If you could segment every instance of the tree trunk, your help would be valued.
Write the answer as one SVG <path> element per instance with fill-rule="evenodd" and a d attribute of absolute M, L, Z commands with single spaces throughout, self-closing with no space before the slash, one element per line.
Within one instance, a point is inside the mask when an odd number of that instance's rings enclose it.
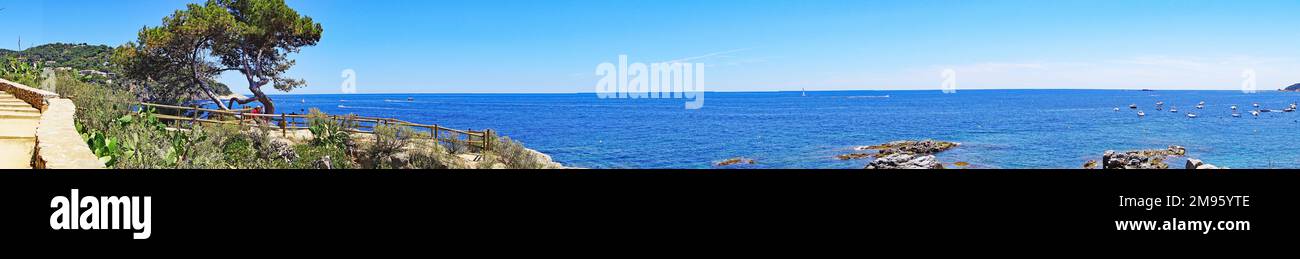
<path fill-rule="evenodd" d="M 203 89 L 204 94 L 211 100 L 222 110 L 231 110 L 228 106 L 221 102 L 221 100 L 211 91 L 205 87 Z"/>
<path fill-rule="evenodd" d="M 241 100 L 237 98 L 232 98 L 230 101 L 232 107 L 234 103 L 238 103 L 242 105 L 255 101 L 256 101 L 262 104 L 264 108 L 263 110 L 263 114 L 275 114 L 275 107 L 272 99 L 261 91 L 259 87 L 250 87 L 250 91 L 254 94 L 254 97 Z"/>

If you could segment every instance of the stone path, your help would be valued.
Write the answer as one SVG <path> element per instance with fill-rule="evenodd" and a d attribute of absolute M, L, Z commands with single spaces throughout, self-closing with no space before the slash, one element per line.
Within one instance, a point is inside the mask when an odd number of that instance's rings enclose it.
<path fill-rule="evenodd" d="M 36 130 L 41 118 L 41 112 L 29 104 L 16 98 L 12 95 L 4 92 L 0 92 L 0 169 L 30 169 L 36 140 Z"/>

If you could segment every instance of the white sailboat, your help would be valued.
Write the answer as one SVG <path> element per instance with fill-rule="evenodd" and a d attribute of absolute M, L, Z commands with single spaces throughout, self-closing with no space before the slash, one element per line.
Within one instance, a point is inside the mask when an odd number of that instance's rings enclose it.
<path fill-rule="evenodd" d="M 806 97 L 807 96 L 806 93 L 806 88 L 802 88 L 802 92 L 801 95 L 802 97 Z"/>

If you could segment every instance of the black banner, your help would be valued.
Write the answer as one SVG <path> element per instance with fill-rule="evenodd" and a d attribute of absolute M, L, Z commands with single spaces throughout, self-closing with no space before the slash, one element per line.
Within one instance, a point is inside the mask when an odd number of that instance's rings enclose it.
<path fill-rule="evenodd" d="M 474 243 L 478 242 L 573 243 L 618 243 L 657 237 L 674 242 L 748 241 L 770 243 L 845 243 L 860 239 L 923 240 L 930 242 L 1083 241 L 1090 240 L 1233 241 L 1288 236 L 1300 227 L 1292 208 L 1300 203 L 1300 191 L 1292 183 L 1300 182 L 1300 173 L 1280 171 L 1171 172 L 1025 171 L 973 171 L 897 172 L 759 170 L 755 171 L 615 170 L 551 171 L 279 171 L 247 172 L 171 170 L 167 171 L 15 171 L 0 173 L 0 193 L 8 203 L 0 221 L 9 223 L 3 238 L 18 242 L 85 241 L 142 244 L 146 245 L 205 242 L 264 242 L 305 241 Z M 144 240 L 133 237 L 143 229 L 124 227 L 118 230 L 55 229 L 57 197 L 71 198 L 74 188 L 80 200 L 113 197 L 150 197 L 149 234 Z M 1144 221 L 1171 227 L 1158 230 L 1118 230 Z M 103 221 L 113 220 L 107 215 L 91 215 Z M 1209 231 L 1196 228 L 1213 225 Z"/>

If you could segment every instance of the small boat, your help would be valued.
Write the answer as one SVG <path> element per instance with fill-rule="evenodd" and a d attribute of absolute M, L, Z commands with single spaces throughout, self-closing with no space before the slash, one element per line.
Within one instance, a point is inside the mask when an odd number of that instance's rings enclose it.
<path fill-rule="evenodd" d="M 1175 113 L 1179 112 L 1178 111 L 1176 107 L 1171 107 L 1170 112 Z"/>
<path fill-rule="evenodd" d="M 1287 108 L 1282 110 L 1284 112 L 1293 112 L 1297 109 L 1293 108 Z"/>
<path fill-rule="evenodd" d="M 1117 107 L 1113 109 L 1115 112 L 1119 112 L 1120 110 L 1121 109 Z"/>
<path fill-rule="evenodd" d="M 1231 116 L 1234 117 L 1241 117 L 1241 114 L 1239 113 L 1232 113 Z"/>
<path fill-rule="evenodd" d="M 806 97 L 807 96 L 806 93 L 806 88 L 801 88 L 801 95 L 802 97 Z"/>
<path fill-rule="evenodd" d="M 1234 105 L 1230 105 L 1232 106 L 1230 108 L 1235 111 L 1236 110 L 1238 109 L 1238 106 Z"/>
<path fill-rule="evenodd" d="M 409 97 L 408 96 L 407 101 L 414 101 L 414 98 L 413 97 Z"/>
<path fill-rule="evenodd" d="M 1253 116 L 1258 117 L 1260 112 L 1258 111 L 1252 111 L 1250 112 Z"/>
<path fill-rule="evenodd" d="M 1160 106 L 1164 104 L 1164 102 L 1162 101 L 1160 101 L 1155 104 L 1158 106 Z"/>
<path fill-rule="evenodd" d="M 1197 109 L 1203 109 L 1204 107 L 1204 105 L 1202 104 L 1200 104 L 1194 107 Z"/>
<path fill-rule="evenodd" d="M 1198 105 L 1202 105 L 1202 106 L 1206 103 L 1204 101 L 1200 101 L 1198 104 Z"/>
<path fill-rule="evenodd" d="M 1192 113 L 1187 113 L 1187 117 L 1190 118 L 1197 118 L 1198 116 L 1196 114 Z"/>
<path fill-rule="evenodd" d="M 301 103 L 306 103 L 305 99 L 303 99 L 302 98 Z"/>
<path fill-rule="evenodd" d="M 1140 111 L 1138 111 L 1137 115 L 1140 117 L 1144 117 L 1146 114 L 1144 112 Z"/>
<path fill-rule="evenodd" d="M 1257 108 L 1261 106 L 1257 103 L 1253 103 L 1252 106 Z"/>
<path fill-rule="evenodd" d="M 1136 104 L 1132 104 L 1128 107 L 1131 109 L 1137 109 L 1137 105 Z"/>

